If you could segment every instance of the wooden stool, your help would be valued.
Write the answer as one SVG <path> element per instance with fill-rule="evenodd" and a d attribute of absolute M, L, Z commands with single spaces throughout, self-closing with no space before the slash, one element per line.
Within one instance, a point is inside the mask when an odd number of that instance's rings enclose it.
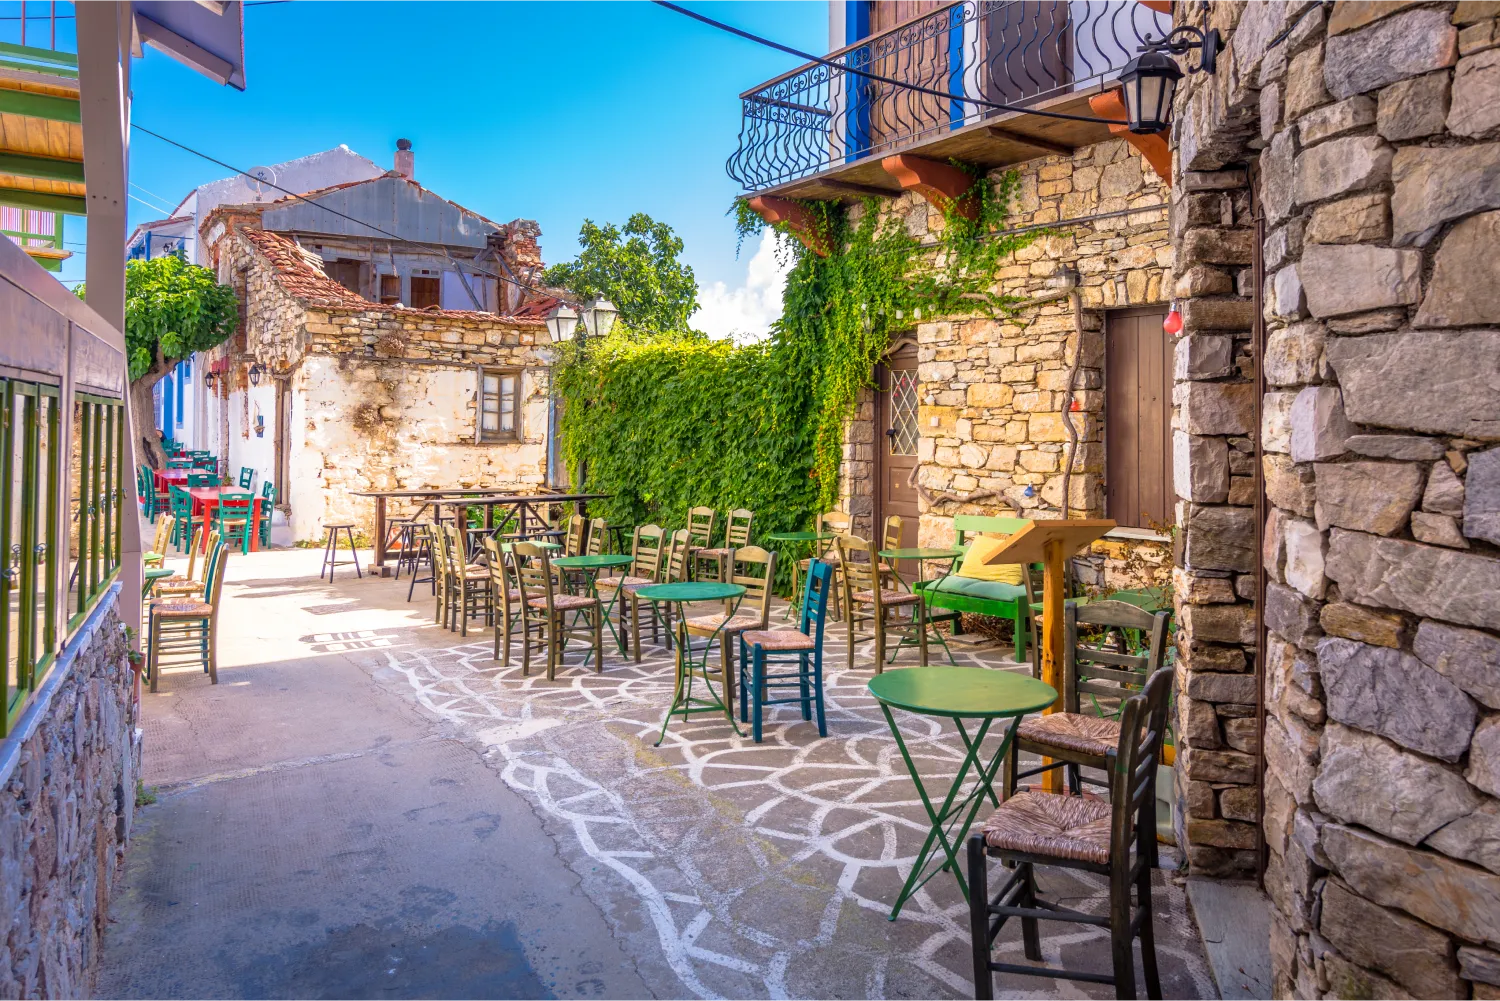
<path fill-rule="evenodd" d="M 333 579 L 334 569 L 337 565 L 345 565 L 352 562 L 356 569 L 357 577 L 362 577 L 352 536 L 352 524 L 331 524 L 324 527 L 327 533 L 323 563 L 320 572 L 320 580 L 326 570 L 330 583 Z M 337 535 L 339 531 L 344 531 L 349 544 L 352 559 L 348 561 L 336 560 L 337 548 Z"/>

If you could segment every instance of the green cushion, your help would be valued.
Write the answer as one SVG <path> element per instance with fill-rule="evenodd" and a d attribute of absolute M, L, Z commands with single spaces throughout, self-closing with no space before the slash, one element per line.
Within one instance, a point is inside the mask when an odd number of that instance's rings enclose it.
<path fill-rule="evenodd" d="M 974 598 L 1010 602 L 1027 599 L 1027 593 L 1025 587 L 994 581 L 987 581 L 952 575 L 927 583 L 929 590 L 944 593 L 959 594 Z"/>

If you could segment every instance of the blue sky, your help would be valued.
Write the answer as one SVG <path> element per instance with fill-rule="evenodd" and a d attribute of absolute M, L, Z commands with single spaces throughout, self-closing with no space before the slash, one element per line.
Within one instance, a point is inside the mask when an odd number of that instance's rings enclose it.
<path fill-rule="evenodd" d="M 329 3 L 298 0 L 246 9 L 247 91 L 218 86 L 150 48 L 133 66 L 134 121 L 242 168 L 289 159 L 343 143 L 380 164 L 389 166 L 397 137 L 413 140 L 418 180 L 438 193 L 499 221 L 533 217 L 542 225 L 544 258 L 550 263 L 573 256 L 582 219 L 622 222 L 636 210 L 670 223 L 681 236 L 700 285 L 743 286 L 754 247 L 737 260 L 728 205 L 739 190 L 723 169 L 739 134 L 739 92 L 795 66 L 795 60 L 648 3 Z M 813 52 L 827 49 L 827 3 L 806 2 L 694 3 L 707 15 Z M 148 201 L 173 204 L 191 187 L 226 174 L 214 165 L 134 131 L 131 152 L 132 193 Z M 133 199 L 130 226 L 160 214 Z M 81 256 L 67 270 L 81 277 Z"/>

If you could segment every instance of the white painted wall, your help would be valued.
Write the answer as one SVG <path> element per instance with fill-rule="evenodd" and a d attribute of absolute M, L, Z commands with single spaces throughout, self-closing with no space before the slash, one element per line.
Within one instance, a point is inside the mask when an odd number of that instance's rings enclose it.
<path fill-rule="evenodd" d="M 227 475 L 237 484 L 241 467 L 249 467 L 256 472 L 251 487 L 258 496 L 266 479 L 275 475 L 275 381 L 265 377 L 259 385 L 230 393 L 228 450 L 229 466 Z M 264 420 L 264 435 L 258 438 L 255 433 L 255 422 L 257 407 Z"/>

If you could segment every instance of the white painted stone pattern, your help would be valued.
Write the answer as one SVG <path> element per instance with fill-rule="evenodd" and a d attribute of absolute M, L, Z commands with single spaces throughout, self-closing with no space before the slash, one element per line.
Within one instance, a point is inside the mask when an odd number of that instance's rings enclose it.
<path fill-rule="evenodd" d="M 132 674 L 119 618 L 112 609 L 104 613 L 92 636 L 83 638 L 70 674 L 56 691 L 38 728 L 20 749 L 20 758 L 0 797 L 0 997 L 81 997 L 91 995 L 108 905 L 125 848 L 134 799 Z"/>
<path fill-rule="evenodd" d="M 1265 788 L 1266 888 L 1274 906 L 1271 946 L 1277 997 L 1500 997 L 1500 790 L 1499 775 L 1500 579 L 1500 299 L 1493 294 L 1500 251 L 1500 88 L 1500 3 L 1340 3 L 1324 9 L 1305 2 L 1213 5 L 1209 20 L 1231 35 L 1215 78 L 1192 77 L 1176 106 L 1180 190 L 1260 150 L 1261 197 L 1266 211 L 1267 420 L 1267 620 Z M 1209 733 L 1204 712 L 1186 698 L 1185 800 L 1204 824 L 1229 825 L 1239 806 L 1200 770 Z M 1188 695 L 1202 673 L 1192 650 L 1187 662 Z M 1179 576 L 1177 597 L 1187 612 L 1191 587 Z"/>

